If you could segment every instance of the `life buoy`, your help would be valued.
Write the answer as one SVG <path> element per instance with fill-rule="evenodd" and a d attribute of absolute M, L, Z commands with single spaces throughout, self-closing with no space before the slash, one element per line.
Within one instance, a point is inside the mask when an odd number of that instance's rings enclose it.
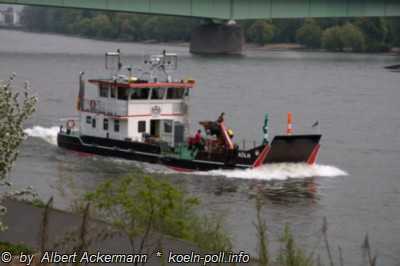
<path fill-rule="evenodd" d="M 96 108 L 96 101 L 94 100 L 90 100 L 90 108 L 93 110 L 97 109 Z"/>
<path fill-rule="evenodd" d="M 75 126 L 75 121 L 73 120 L 68 120 L 66 124 L 67 129 L 73 129 Z"/>

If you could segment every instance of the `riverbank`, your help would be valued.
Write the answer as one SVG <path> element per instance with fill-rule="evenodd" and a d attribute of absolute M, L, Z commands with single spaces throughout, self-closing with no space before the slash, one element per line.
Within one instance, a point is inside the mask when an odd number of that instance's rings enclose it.
<path fill-rule="evenodd" d="M 131 41 L 120 39 L 114 39 L 96 38 L 78 35 L 70 34 L 66 34 L 50 32 L 41 32 L 29 31 L 22 27 L 0 27 L 0 30 L 9 31 L 13 31 L 36 34 L 45 34 L 51 36 L 57 36 L 77 38 L 96 41 L 120 43 L 129 44 L 146 44 L 164 46 L 171 46 L 187 48 L 189 49 L 190 43 L 185 41 L 174 41 L 162 42 L 155 40 L 135 41 Z M 332 52 L 322 49 L 311 49 L 307 48 L 302 45 L 295 43 L 273 43 L 264 45 L 260 45 L 253 43 L 245 42 L 243 51 L 263 51 L 267 52 L 272 51 L 297 51 L 320 52 L 325 52 L 330 53 Z M 394 54 L 396 55 L 400 53 L 400 47 L 393 47 L 390 51 L 386 52 L 361 52 L 358 54 Z M 345 53 L 348 51 L 338 52 L 339 53 Z"/>
<path fill-rule="evenodd" d="M 10 227 L 0 235 L 0 241 L 5 241 L 11 243 L 20 243 L 30 247 L 37 252 L 43 247 L 45 251 L 55 251 L 59 254 L 72 254 L 77 251 L 78 246 L 82 248 L 90 254 L 98 254 L 102 256 L 106 254 L 118 254 L 122 259 L 126 256 L 132 255 L 131 243 L 124 232 L 115 231 L 110 224 L 95 219 L 89 218 L 85 219 L 82 215 L 51 208 L 47 210 L 43 207 L 32 206 L 32 204 L 13 200 L 7 200 L 4 204 L 8 210 L 3 221 Z M 152 233 L 148 237 L 143 250 L 143 254 L 137 254 L 145 256 L 146 265 L 162 265 L 168 258 L 169 251 L 173 254 L 203 254 L 194 244 L 187 241 Z M 118 265 L 128 265 L 128 261 L 118 260 Z M 181 265 L 173 260 L 169 260 L 168 265 Z M 135 244 L 141 241 L 142 236 L 138 235 L 135 239 Z M 157 256 L 158 249 L 167 254 L 163 255 Z M 98 265 L 105 265 L 107 264 L 98 259 Z M 185 265 L 199 265 L 194 262 Z"/>

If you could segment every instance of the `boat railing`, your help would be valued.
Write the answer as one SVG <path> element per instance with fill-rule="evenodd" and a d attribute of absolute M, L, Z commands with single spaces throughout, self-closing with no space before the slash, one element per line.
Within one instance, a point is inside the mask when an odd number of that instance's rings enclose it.
<path fill-rule="evenodd" d="M 242 150 L 253 149 L 260 145 L 261 144 L 258 144 L 255 140 L 251 141 L 244 139 L 243 138 L 240 144 L 238 143 L 240 149 Z"/>
<path fill-rule="evenodd" d="M 128 115 L 128 109 L 127 105 L 121 106 L 114 102 L 113 103 L 109 103 L 105 101 L 95 100 L 84 99 L 83 102 L 83 111 L 87 112 L 100 113 L 107 115 L 121 116 L 125 116 Z"/>
<path fill-rule="evenodd" d="M 61 133 L 65 133 L 69 135 L 79 135 L 80 124 L 79 119 L 75 118 L 69 118 L 67 119 L 61 119 L 61 123 L 62 123 L 59 128 L 59 132 Z"/>

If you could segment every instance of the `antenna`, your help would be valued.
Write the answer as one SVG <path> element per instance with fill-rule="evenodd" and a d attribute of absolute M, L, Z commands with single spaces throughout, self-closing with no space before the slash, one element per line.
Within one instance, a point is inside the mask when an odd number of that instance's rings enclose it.
<path fill-rule="evenodd" d="M 177 55 L 172 53 L 167 53 L 164 49 L 161 55 L 149 55 L 145 56 L 144 62 L 146 65 L 150 65 L 150 77 L 152 80 L 156 78 L 156 73 L 159 72 L 163 72 L 167 78 L 168 81 L 172 80 L 171 79 L 170 72 L 177 70 L 178 64 L 178 62 Z"/>

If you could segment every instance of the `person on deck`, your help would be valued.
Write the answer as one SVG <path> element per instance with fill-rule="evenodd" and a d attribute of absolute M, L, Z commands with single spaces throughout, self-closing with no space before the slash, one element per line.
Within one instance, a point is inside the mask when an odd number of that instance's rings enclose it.
<path fill-rule="evenodd" d="M 194 148 L 192 152 L 192 155 L 195 151 L 199 151 L 203 150 L 203 140 L 200 128 L 195 135 L 193 139 L 193 140 L 192 144 Z"/>

